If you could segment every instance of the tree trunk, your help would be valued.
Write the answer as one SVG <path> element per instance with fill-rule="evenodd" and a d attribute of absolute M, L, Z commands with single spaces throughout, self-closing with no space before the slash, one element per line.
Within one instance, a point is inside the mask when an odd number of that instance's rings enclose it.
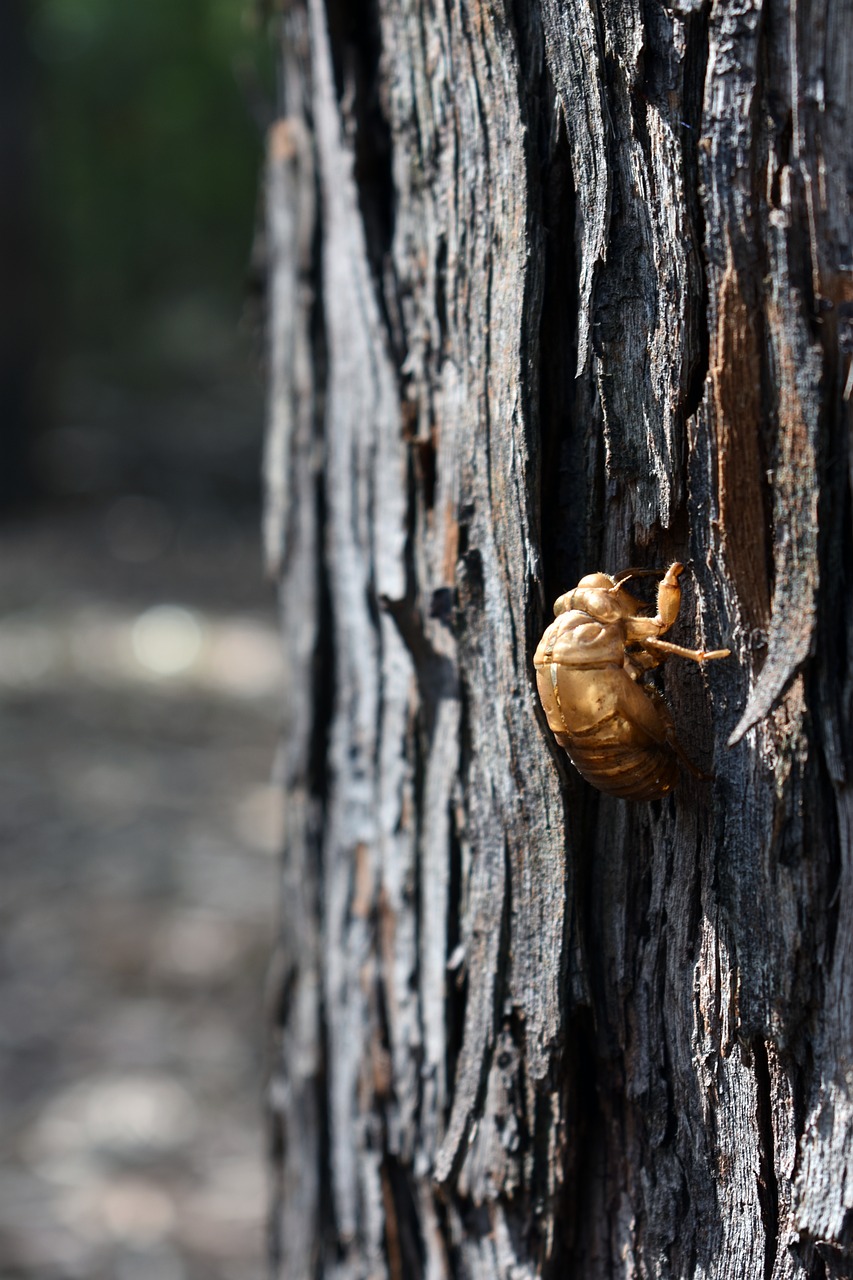
<path fill-rule="evenodd" d="M 853 796 L 848 653 L 853 642 L 849 411 L 852 324 L 853 8 L 852 0 L 683 0 L 673 5 L 621 0 L 290 0 L 281 23 L 283 113 L 271 133 L 267 176 L 272 350 L 266 546 L 279 577 L 289 677 L 281 771 L 288 798 L 272 1109 L 275 1137 L 274 1253 L 279 1277 L 369 1277 L 841 1277 L 853 1274 Z M 590 571 L 665 565 L 686 563 L 676 643 L 732 648 L 732 658 L 702 668 L 671 658 L 661 686 L 688 755 L 709 773 L 650 803 L 606 798 L 581 781 L 545 726 L 531 661 L 554 598 Z"/>

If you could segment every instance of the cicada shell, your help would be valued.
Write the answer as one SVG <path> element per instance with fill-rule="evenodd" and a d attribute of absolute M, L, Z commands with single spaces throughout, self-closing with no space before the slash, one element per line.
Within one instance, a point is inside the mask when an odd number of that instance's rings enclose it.
<path fill-rule="evenodd" d="M 627 593 L 624 582 L 649 571 L 627 570 L 613 577 L 600 573 L 584 576 L 576 588 L 554 602 L 555 621 L 546 629 L 534 656 L 538 689 L 549 726 L 583 777 L 600 791 L 628 799 L 649 800 L 666 795 L 677 784 L 679 761 L 698 775 L 678 741 L 670 713 L 657 691 L 642 684 L 646 673 L 674 654 L 700 663 L 729 656 L 729 649 L 709 651 L 688 649 L 659 638 L 676 622 L 682 596 L 678 580 L 684 566 L 674 562 L 664 574 L 657 591 L 657 611 L 654 617 L 643 616 L 644 604 Z"/>

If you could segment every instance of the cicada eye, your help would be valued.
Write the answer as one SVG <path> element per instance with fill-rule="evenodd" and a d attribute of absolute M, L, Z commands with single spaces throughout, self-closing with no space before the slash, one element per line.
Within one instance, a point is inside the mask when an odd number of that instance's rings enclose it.
<path fill-rule="evenodd" d="M 555 617 L 570 610 L 571 606 L 571 593 L 566 593 L 558 597 L 554 603 L 553 610 Z"/>

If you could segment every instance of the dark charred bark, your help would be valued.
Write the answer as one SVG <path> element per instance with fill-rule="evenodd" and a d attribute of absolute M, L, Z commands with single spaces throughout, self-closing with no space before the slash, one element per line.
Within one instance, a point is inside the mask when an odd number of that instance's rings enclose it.
<path fill-rule="evenodd" d="M 853 804 L 849 647 L 853 644 L 849 408 L 853 330 L 852 0 L 679 3 L 568 0 L 434 5 L 421 0 L 291 0 L 281 23 L 284 110 L 270 137 L 268 179 L 272 391 L 268 459 L 267 553 L 280 578 L 289 677 L 281 771 L 288 797 L 276 1048 L 270 1095 L 275 1138 L 274 1256 L 280 1277 L 762 1277 L 853 1275 Z M 661 685 L 689 754 L 713 774 L 650 804 L 606 799 L 581 782 L 549 735 L 536 697 L 531 658 L 555 597 L 588 571 L 687 563 L 677 642 L 734 652 L 706 669 L 670 662 Z"/>

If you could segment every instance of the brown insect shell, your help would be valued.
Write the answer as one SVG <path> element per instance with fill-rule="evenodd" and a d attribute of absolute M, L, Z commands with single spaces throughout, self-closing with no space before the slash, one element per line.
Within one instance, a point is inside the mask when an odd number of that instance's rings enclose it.
<path fill-rule="evenodd" d="M 635 799 L 651 799 L 669 792 L 677 780 L 677 760 L 667 741 L 673 727 L 668 711 L 656 694 L 635 682 L 643 670 L 626 652 L 629 619 L 634 618 L 643 605 L 601 573 L 584 577 L 576 588 L 555 601 L 555 621 L 546 629 L 534 658 L 540 696 L 552 732 L 585 778 L 600 790 Z"/>

